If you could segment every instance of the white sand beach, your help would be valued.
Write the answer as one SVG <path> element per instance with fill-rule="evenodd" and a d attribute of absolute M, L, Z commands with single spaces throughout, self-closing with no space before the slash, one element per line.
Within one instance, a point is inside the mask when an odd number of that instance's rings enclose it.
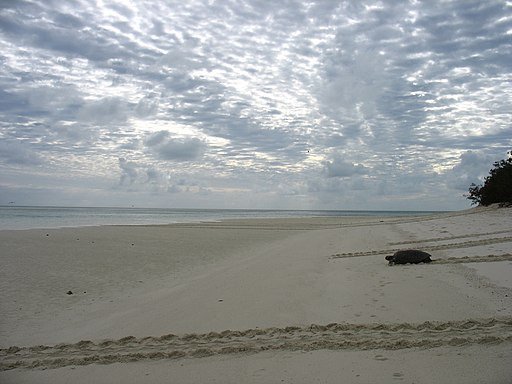
<path fill-rule="evenodd" d="M 0 231 L 1 278 L 0 383 L 293 383 L 483 383 L 511 383 L 512 366 L 512 208 L 489 207 L 429 216 L 407 217 L 349 217 L 235 220 L 216 223 L 180 224 L 161 226 L 114 226 L 42 230 Z M 410 247 L 432 253 L 433 263 L 388 266 L 385 256 Z"/>

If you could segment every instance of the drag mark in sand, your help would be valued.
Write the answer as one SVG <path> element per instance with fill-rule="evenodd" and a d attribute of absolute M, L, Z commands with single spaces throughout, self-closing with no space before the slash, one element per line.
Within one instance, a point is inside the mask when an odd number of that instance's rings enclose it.
<path fill-rule="evenodd" d="M 52 346 L 12 347 L 0 350 L 0 370 L 8 370 L 17 368 L 32 369 L 57 368 L 74 365 L 103 364 L 149 360 L 196 358 L 218 355 L 255 353 L 265 351 L 308 351 L 324 349 L 336 350 L 355 349 L 386 349 L 427 348 L 481 344 L 496 344 L 504 342 L 512 342 L 512 316 L 501 318 L 475 319 L 442 322 L 365 324 L 334 323 L 327 325 L 312 325 L 305 327 L 294 326 L 283 328 L 252 329 L 241 331 L 230 330 L 200 334 L 172 335 L 138 338 L 130 336 L 118 340 L 90 341 L 81 341 L 75 344 L 60 344 Z"/>
<path fill-rule="evenodd" d="M 414 240 L 387 243 L 390 245 L 417 244 L 420 243 L 432 242 L 443 241 L 458 239 L 467 238 L 471 238 L 483 236 L 487 236 L 508 233 L 512 233 L 512 230 L 504 230 L 500 231 L 491 232 L 483 233 L 478 233 L 472 234 L 460 235 L 445 237 L 434 238 Z"/>
<path fill-rule="evenodd" d="M 508 242 L 512 242 L 512 237 L 500 237 L 494 238 L 468 241 L 464 242 L 445 244 L 432 245 L 428 246 L 422 246 L 421 249 L 423 251 L 432 251 L 449 249 L 466 248 Z M 354 257 L 367 256 L 387 254 L 392 254 L 397 251 L 405 249 L 406 248 L 392 248 L 394 249 L 389 249 L 370 251 L 361 252 L 345 253 L 340 253 L 332 255 L 331 258 L 341 258 Z"/>
<path fill-rule="evenodd" d="M 497 255 L 489 254 L 491 255 L 475 256 L 451 257 L 450 258 L 433 260 L 433 264 L 448 264 L 469 263 L 492 262 L 503 261 L 512 261 L 512 254 L 507 254 Z"/>

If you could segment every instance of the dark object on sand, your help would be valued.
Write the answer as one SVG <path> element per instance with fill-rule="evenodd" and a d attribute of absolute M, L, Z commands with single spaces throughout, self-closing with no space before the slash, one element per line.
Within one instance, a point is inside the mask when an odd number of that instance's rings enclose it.
<path fill-rule="evenodd" d="M 405 264 L 410 263 L 414 264 L 423 263 L 428 263 L 432 261 L 430 257 L 432 256 L 428 253 L 423 251 L 417 250 L 401 250 L 396 252 L 391 256 L 386 256 L 385 259 L 389 261 L 389 265 L 400 264 Z"/>
<path fill-rule="evenodd" d="M 70 290 L 66 293 L 68 295 L 72 295 L 74 293 Z"/>

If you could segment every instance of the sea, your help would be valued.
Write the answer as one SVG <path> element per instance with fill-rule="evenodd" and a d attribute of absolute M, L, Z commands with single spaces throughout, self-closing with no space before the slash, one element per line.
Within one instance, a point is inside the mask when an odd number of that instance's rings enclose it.
<path fill-rule="evenodd" d="M 399 216 L 426 215 L 440 212 L 426 211 L 386 211 L 322 210 L 272 210 L 250 209 L 187 209 L 120 207 L 84 207 L 10 206 L 0 206 L 0 230 L 17 230 L 43 228 L 47 229 L 54 228 L 112 225 L 148 225 L 202 222 L 213 222 L 228 219 L 273 218 L 288 218 L 330 216 Z"/>

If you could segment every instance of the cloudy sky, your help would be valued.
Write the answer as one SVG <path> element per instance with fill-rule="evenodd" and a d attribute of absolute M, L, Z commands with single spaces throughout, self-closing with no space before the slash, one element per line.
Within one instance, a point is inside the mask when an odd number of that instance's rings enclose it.
<path fill-rule="evenodd" d="M 432 210 L 459 209 L 471 206 L 463 196 L 472 182 L 480 183 L 496 160 L 505 159 L 512 146 L 512 1 L 483 0 L 427 1 L 241 0 L 43 0 L 39 1 L 5 0 L 0 2 L 0 204 L 47 205 L 233 208 Z"/>

